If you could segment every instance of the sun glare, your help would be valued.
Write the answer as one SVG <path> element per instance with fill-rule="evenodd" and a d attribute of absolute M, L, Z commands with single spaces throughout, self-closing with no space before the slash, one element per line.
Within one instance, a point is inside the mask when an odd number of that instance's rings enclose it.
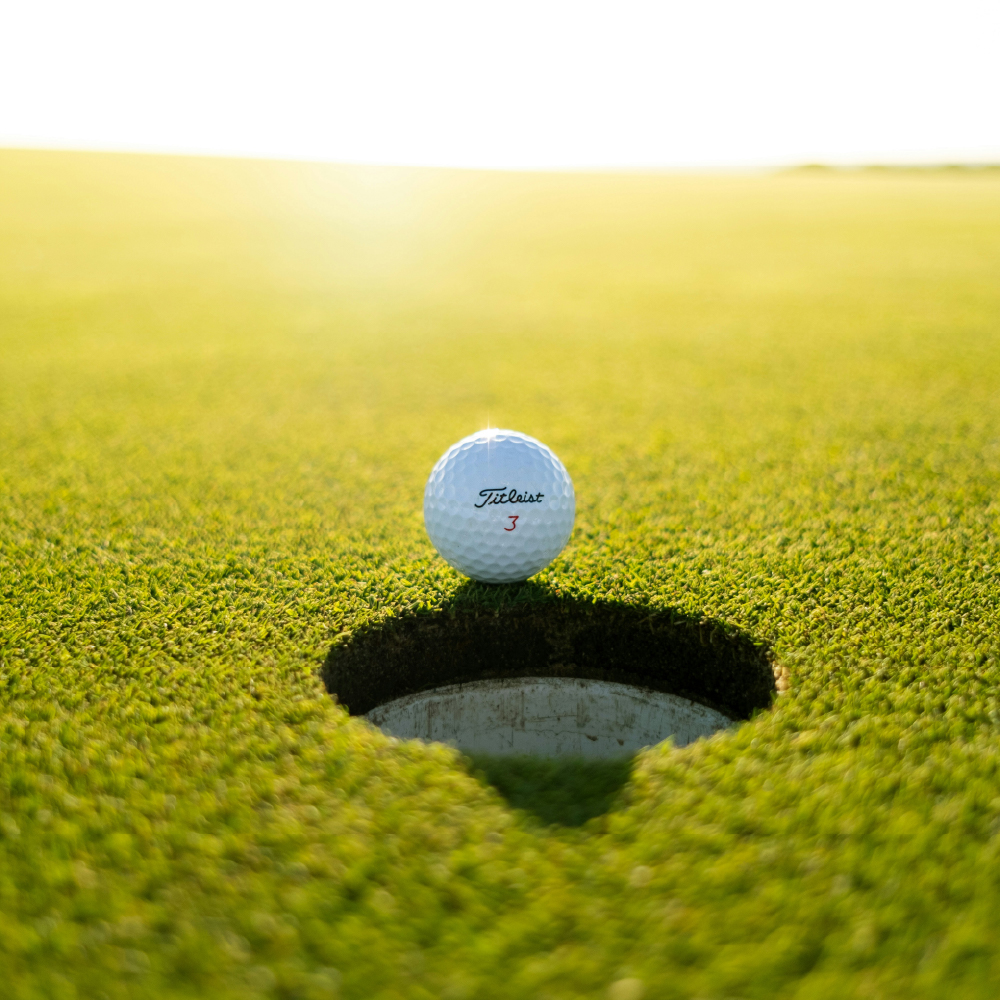
<path fill-rule="evenodd" d="M 850 0 L 809 4 L 772 0 L 753 5 L 727 0 L 697 4 L 650 2 L 469 4 L 453 2 L 310 3 L 262 4 L 210 3 L 134 4 L 107 0 L 81 5 L 59 0 L 41 0 L 6 10 L 0 71 L 0 144 L 232 154 L 370 163 L 515 168 L 747 166 L 810 162 L 980 162 L 1000 159 L 1000 62 L 993 51 L 1000 32 L 1000 5 L 979 0 L 927 3 Z"/>

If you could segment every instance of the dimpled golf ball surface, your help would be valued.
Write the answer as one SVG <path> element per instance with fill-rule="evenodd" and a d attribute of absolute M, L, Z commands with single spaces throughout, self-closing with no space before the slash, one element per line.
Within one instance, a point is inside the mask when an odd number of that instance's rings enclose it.
<path fill-rule="evenodd" d="M 557 455 L 536 439 L 514 431 L 491 429 L 475 433 L 453 445 L 436 463 L 425 486 L 424 515 L 428 536 L 442 557 L 453 567 L 473 579 L 488 583 L 521 582 L 549 564 L 563 549 L 571 534 L 575 512 L 575 497 L 572 481 Z"/>

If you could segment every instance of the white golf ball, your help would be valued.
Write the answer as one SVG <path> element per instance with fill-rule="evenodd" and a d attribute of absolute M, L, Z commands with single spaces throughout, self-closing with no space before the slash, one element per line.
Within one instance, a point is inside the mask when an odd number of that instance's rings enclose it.
<path fill-rule="evenodd" d="M 572 482 L 560 459 L 546 446 L 532 437 L 510 430 L 487 429 L 468 436 L 449 448 L 434 466 L 426 485 L 424 497 L 424 519 L 429 538 L 447 563 L 469 577 L 485 583 L 520 582 L 544 568 L 562 551 L 571 534 L 575 513 L 575 496 Z"/>

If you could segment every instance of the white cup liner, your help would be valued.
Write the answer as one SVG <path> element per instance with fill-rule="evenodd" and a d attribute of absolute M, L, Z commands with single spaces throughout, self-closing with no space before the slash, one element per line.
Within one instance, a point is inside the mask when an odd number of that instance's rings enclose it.
<path fill-rule="evenodd" d="M 384 732 L 395 737 L 448 743 L 464 751 L 504 755 L 533 755 L 557 757 L 609 758 L 631 753 L 671 737 L 679 747 L 733 725 L 733 721 L 718 711 L 676 695 L 613 682 L 545 676 L 487 680 L 444 686 L 395 699 L 372 709 L 365 717 Z"/>

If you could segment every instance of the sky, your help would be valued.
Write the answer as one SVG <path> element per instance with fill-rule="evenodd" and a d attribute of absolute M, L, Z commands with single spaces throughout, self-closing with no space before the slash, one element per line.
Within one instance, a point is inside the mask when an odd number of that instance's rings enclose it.
<path fill-rule="evenodd" d="M 996 0 L 908 0 L 612 2 L 441 2 L 437 0 L 253 3 L 134 0 L 11 0 L 0 6 L 0 146 L 200 153 L 348 162 L 520 169 L 667 169 L 764 167 L 797 164 L 1000 162 L 1000 2 Z"/>

